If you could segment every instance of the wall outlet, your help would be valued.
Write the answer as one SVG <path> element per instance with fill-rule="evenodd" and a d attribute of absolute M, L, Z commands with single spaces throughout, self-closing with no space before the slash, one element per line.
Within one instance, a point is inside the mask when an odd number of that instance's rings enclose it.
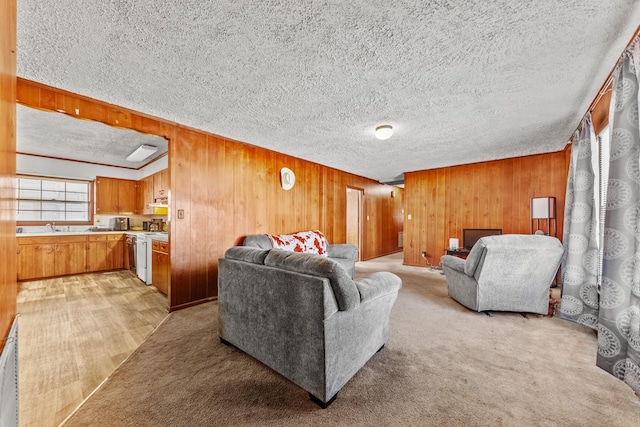
<path fill-rule="evenodd" d="M 422 251 L 422 257 L 426 258 L 427 254 L 426 251 Z"/>

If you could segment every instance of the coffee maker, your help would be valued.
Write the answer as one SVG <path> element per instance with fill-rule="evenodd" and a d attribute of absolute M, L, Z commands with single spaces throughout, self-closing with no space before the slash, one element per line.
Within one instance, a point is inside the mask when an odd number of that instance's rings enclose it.
<path fill-rule="evenodd" d="M 128 217 L 116 217 L 110 219 L 110 229 L 114 230 L 115 231 L 124 231 L 129 230 L 130 226 L 129 219 Z"/>
<path fill-rule="evenodd" d="M 149 224 L 149 231 L 152 232 L 159 232 L 163 231 L 163 224 L 164 224 L 162 219 L 152 219 L 150 223 Z"/>

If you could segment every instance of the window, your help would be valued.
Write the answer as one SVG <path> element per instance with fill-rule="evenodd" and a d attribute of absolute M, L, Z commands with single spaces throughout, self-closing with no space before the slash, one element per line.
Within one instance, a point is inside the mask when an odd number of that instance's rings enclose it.
<path fill-rule="evenodd" d="M 92 181 L 46 178 L 23 176 L 17 176 L 17 209 L 16 220 L 21 225 L 34 224 L 49 222 L 54 222 L 70 224 L 88 224 L 92 223 L 91 195 Z"/>

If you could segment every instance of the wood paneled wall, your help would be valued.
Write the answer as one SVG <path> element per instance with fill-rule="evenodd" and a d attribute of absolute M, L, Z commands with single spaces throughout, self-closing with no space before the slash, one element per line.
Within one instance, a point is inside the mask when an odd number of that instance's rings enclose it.
<path fill-rule="evenodd" d="M 557 206 L 557 236 L 561 239 L 562 231 L 569 153 L 569 148 L 560 152 L 406 173 L 405 184 L 404 263 L 408 265 L 426 265 L 427 262 L 438 266 L 451 237 L 458 237 L 462 245 L 462 228 L 501 228 L 503 233 L 530 234 L 530 198 L 535 197 L 555 196 Z M 422 257 L 423 250 L 427 252 L 427 260 Z"/>
<path fill-rule="evenodd" d="M 73 116 L 163 136 L 169 139 L 170 206 L 171 286 L 168 298 L 170 311 L 217 297 L 217 262 L 226 249 L 241 242 L 245 235 L 261 233 L 288 233 L 310 229 L 318 229 L 324 232 L 330 243 L 346 242 L 346 187 L 364 189 L 361 259 L 365 260 L 399 251 L 398 234 L 403 228 L 403 193 L 401 189 L 321 165 L 225 138 L 34 82 L 18 79 L 18 103 L 39 108 L 64 111 Z M 279 174 L 281 167 L 289 167 L 296 175 L 296 185 L 287 192 L 281 188 Z M 178 219 L 178 210 L 184 211 L 184 219 Z"/>
<path fill-rule="evenodd" d="M 16 274 L 17 264 L 15 226 L 15 191 L 16 155 L 15 142 L 16 128 L 15 124 L 16 110 L 15 104 L 16 90 L 16 0 L 1 1 L 0 10 L 3 23 L 0 27 L 0 117 L 2 121 L 0 128 L 0 255 L 0 312 L 0 338 L 5 341 L 16 314 L 17 294 L 17 279 Z"/>

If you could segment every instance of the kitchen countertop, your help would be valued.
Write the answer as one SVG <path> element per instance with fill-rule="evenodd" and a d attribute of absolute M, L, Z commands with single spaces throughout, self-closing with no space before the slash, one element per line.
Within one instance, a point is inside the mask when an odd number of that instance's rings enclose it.
<path fill-rule="evenodd" d="M 89 231 L 75 231 L 68 232 L 64 231 L 48 232 L 16 233 L 16 237 L 30 237 L 53 236 L 59 236 L 82 235 L 105 234 L 125 234 L 125 231 L 110 231 L 107 230 L 103 231 L 95 231 L 97 232 Z"/>
<path fill-rule="evenodd" d="M 62 236 L 83 235 L 106 234 L 131 234 L 136 235 L 140 234 L 151 235 L 154 239 L 159 240 L 168 241 L 168 233 L 152 232 L 141 230 L 128 230 L 114 231 L 106 230 L 104 231 L 74 231 L 68 232 L 64 231 L 48 232 L 16 233 L 16 237 L 25 237 Z"/>
<path fill-rule="evenodd" d="M 149 233 L 150 236 L 152 240 L 155 240 L 164 242 L 168 242 L 168 233 Z"/>

